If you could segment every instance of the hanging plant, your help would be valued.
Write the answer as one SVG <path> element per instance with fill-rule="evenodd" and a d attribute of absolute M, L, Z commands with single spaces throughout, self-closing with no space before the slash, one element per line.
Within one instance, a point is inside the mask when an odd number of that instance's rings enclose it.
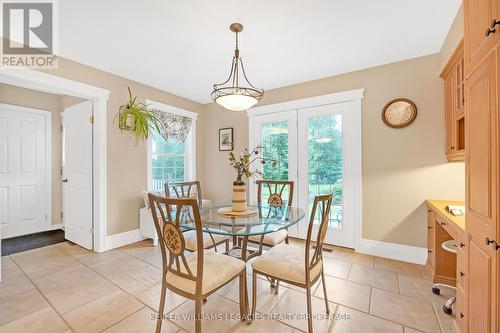
<path fill-rule="evenodd" d="M 157 118 L 155 114 L 148 109 L 146 104 L 137 101 L 137 97 L 132 95 L 130 87 L 128 87 L 129 97 L 127 104 L 121 106 L 119 110 L 119 128 L 122 130 L 135 131 L 136 146 L 140 140 L 146 140 L 148 137 L 150 132 L 154 131 L 161 135 L 161 127 L 162 129 L 161 121 Z"/>

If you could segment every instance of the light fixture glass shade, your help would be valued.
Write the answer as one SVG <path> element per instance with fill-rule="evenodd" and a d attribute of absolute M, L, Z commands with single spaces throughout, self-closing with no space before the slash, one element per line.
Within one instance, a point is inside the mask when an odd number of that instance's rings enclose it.
<path fill-rule="evenodd" d="M 236 33 L 236 45 L 230 71 L 229 77 L 222 83 L 213 85 L 213 90 L 211 94 L 211 97 L 213 101 L 225 108 L 232 111 L 242 111 L 247 110 L 257 104 L 262 98 L 265 90 L 254 87 L 249 81 L 246 75 L 242 60 L 240 57 L 238 46 L 238 33 L 243 30 L 243 26 L 238 23 L 234 23 L 230 26 L 230 30 Z"/>
<path fill-rule="evenodd" d="M 215 102 L 225 108 L 232 111 L 243 111 L 248 109 L 258 103 L 258 101 L 255 97 L 238 93 L 233 94 L 225 95 L 219 97 L 215 99 Z"/>

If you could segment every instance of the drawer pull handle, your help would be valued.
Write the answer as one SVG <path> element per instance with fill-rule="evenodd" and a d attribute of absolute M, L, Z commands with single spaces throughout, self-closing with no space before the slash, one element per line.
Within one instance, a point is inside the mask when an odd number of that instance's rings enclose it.
<path fill-rule="evenodd" d="M 428 253 L 432 253 L 432 250 L 428 249 Z"/>
<path fill-rule="evenodd" d="M 464 318 L 464 314 L 462 313 L 460 313 L 460 318 Z"/>
<path fill-rule="evenodd" d="M 430 226 L 428 226 L 428 229 L 432 229 L 432 227 Z"/>
<path fill-rule="evenodd" d="M 460 247 L 463 248 L 465 247 L 465 244 L 462 242 L 460 242 Z"/>
<path fill-rule="evenodd" d="M 465 273 L 461 272 L 460 271 L 460 275 L 461 277 L 465 276 Z"/>
<path fill-rule="evenodd" d="M 500 23 L 500 21 L 498 21 L 495 19 L 494 18 L 491 22 L 490 27 L 487 28 L 485 32 L 485 36 L 488 37 L 491 33 L 495 33 L 496 31 L 496 25 L 499 25 Z"/>

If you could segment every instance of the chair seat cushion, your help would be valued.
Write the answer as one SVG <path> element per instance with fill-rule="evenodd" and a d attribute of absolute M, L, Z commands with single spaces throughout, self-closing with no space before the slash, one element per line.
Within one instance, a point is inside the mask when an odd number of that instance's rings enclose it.
<path fill-rule="evenodd" d="M 262 273 L 281 279 L 303 284 L 305 283 L 305 247 L 297 244 L 290 245 L 286 244 L 279 244 L 255 259 L 252 263 L 252 268 Z M 320 260 L 313 268 L 310 273 L 310 279 L 312 280 L 320 274 L 322 266 L 322 261 Z"/>
<path fill-rule="evenodd" d="M 203 279 L 202 284 L 202 293 L 206 294 L 228 282 L 245 270 L 246 266 L 245 262 L 239 259 L 226 255 L 207 250 L 205 250 L 204 253 Z M 182 277 L 172 272 L 167 272 L 166 279 L 166 283 L 176 288 L 191 294 L 195 294 L 196 288 L 196 282 L 192 280 Z M 197 252 L 196 252 L 186 255 L 186 260 L 193 275 L 197 275 Z M 182 272 L 187 273 L 181 259 L 179 259 Z M 173 267 L 177 268 L 174 263 Z"/>
<path fill-rule="evenodd" d="M 268 233 L 264 235 L 263 244 L 265 245 L 269 245 L 274 246 L 281 243 L 285 240 L 288 235 L 288 233 L 286 229 L 282 229 L 271 233 Z M 261 236 L 262 235 L 252 235 L 254 236 L 249 236 L 249 240 L 250 240 L 254 242 L 260 242 Z"/>
<path fill-rule="evenodd" d="M 196 231 L 194 230 L 191 230 L 183 232 L 184 240 L 185 238 L 185 248 L 189 251 L 196 251 L 197 249 L 197 244 Z M 203 247 L 206 248 L 212 246 L 213 246 L 214 242 L 213 243 L 211 236 L 210 238 L 210 234 L 204 232 L 203 235 Z M 229 236 L 225 235 L 220 235 L 212 233 L 213 238 L 216 244 L 229 238 Z"/>

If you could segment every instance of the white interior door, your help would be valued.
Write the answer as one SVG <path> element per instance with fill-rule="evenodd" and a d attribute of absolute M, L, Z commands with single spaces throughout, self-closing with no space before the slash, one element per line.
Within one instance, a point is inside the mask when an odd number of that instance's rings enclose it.
<path fill-rule="evenodd" d="M 50 112 L 29 110 L 25 108 L 4 105 L 0 105 L 0 210 L 1 238 L 8 238 L 47 230 L 51 223 L 51 200 L 50 177 L 51 156 L 50 141 Z"/>
<path fill-rule="evenodd" d="M 355 239 L 356 200 L 354 199 L 357 178 L 357 149 L 355 143 L 357 137 L 355 112 L 352 112 L 353 102 L 347 102 L 300 109 L 298 113 L 298 136 L 299 204 L 309 215 L 316 195 L 333 193 L 333 200 L 330 212 L 329 229 L 326 235 L 325 242 L 354 249 Z M 305 238 L 307 234 L 307 224 L 301 223 L 299 231 L 300 238 Z M 314 226 L 313 234 L 316 234 L 320 220 L 316 220 Z"/>
<path fill-rule="evenodd" d="M 63 219 L 65 227 L 65 238 L 68 240 L 88 249 L 93 249 L 93 215 L 92 192 L 92 168 L 93 164 L 92 159 L 92 124 L 90 120 L 93 112 L 91 100 L 66 108 L 63 115 L 63 156 L 62 160 L 63 174 Z"/>

